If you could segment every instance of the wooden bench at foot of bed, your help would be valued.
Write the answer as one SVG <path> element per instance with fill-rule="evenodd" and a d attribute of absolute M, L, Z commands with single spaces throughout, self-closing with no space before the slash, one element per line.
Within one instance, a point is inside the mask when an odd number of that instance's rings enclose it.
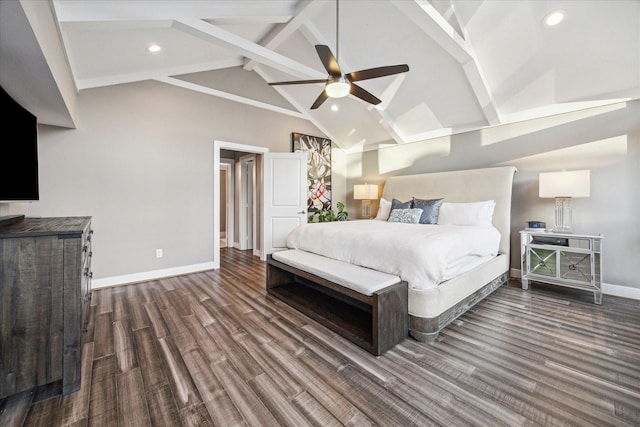
<path fill-rule="evenodd" d="M 334 260 L 319 255 L 297 250 L 289 250 L 269 255 L 267 259 L 267 292 L 327 327 L 333 331 L 376 356 L 380 355 L 400 342 L 408 336 L 408 296 L 407 283 L 392 275 Z"/>

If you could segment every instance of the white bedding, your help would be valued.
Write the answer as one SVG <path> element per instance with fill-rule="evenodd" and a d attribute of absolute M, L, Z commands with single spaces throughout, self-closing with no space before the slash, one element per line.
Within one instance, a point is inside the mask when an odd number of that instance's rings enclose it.
<path fill-rule="evenodd" d="M 367 220 L 303 224 L 294 229 L 287 237 L 287 247 L 303 250 L 398 276 L 407 281 L 410 288 L 425 289 L 437 287 L 439 284 L 470 270 L 497 255 L 501 236 L 497 229 L 493 227 L 391 223 L 385 221 Z"/>

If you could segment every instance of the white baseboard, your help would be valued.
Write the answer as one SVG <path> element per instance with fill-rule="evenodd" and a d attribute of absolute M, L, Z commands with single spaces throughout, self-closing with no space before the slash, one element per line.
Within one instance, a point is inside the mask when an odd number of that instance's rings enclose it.
<path fill-rule="evenodd" d="M 627 298 L 636 300 L 640 300 L 640 288 L 634 288 L 627 286 L 618 285 L 605 283 L 602 283 L 602 290 L 603 294 L 608 295 L 619 297 Z M 516 278 L 521 278 L 521 269 L 515 269 L 511 268 L 511 277 Z"/>
<path fill-rule="evenodd" d="M 98 279 L 92 279 L 91 288 L 95 289 L 116 286 L 157 279 L 209 270 L 214 269 L 214 263 L 212 262 L 164 269 L 126 275 L 116 276 Z"/>
<path fill-rule="evenodd" d="M 627 286 L 618 285 L 603 283 L 602 288 L 603 294 L 637 300 L 640 300 L 640 289 Z"/>

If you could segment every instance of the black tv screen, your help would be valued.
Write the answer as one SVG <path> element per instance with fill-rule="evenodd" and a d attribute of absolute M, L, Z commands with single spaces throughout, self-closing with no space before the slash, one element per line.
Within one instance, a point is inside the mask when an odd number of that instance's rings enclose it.
<path fill-rule="evenodd" d="M 19 201 L 34 201 L 39 200 L 39 188 L 37 142 L 37 118 L 19 104 L 0 86 L 0 125 L 4 135 L 0 143 L 0 202 Z"/>

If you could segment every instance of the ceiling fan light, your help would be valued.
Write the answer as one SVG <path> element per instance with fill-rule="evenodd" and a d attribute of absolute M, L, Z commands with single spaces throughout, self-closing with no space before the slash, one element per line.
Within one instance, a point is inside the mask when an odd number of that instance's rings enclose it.
<path fill-rule="evenodd" d="M 340 80 L 331 82 L 326 85 L 325 90 L 327 95 L 332 98 L 339 98 L 344 97 L 348 95 L 350 91 L 350 84 L 342 79 Z"/>

